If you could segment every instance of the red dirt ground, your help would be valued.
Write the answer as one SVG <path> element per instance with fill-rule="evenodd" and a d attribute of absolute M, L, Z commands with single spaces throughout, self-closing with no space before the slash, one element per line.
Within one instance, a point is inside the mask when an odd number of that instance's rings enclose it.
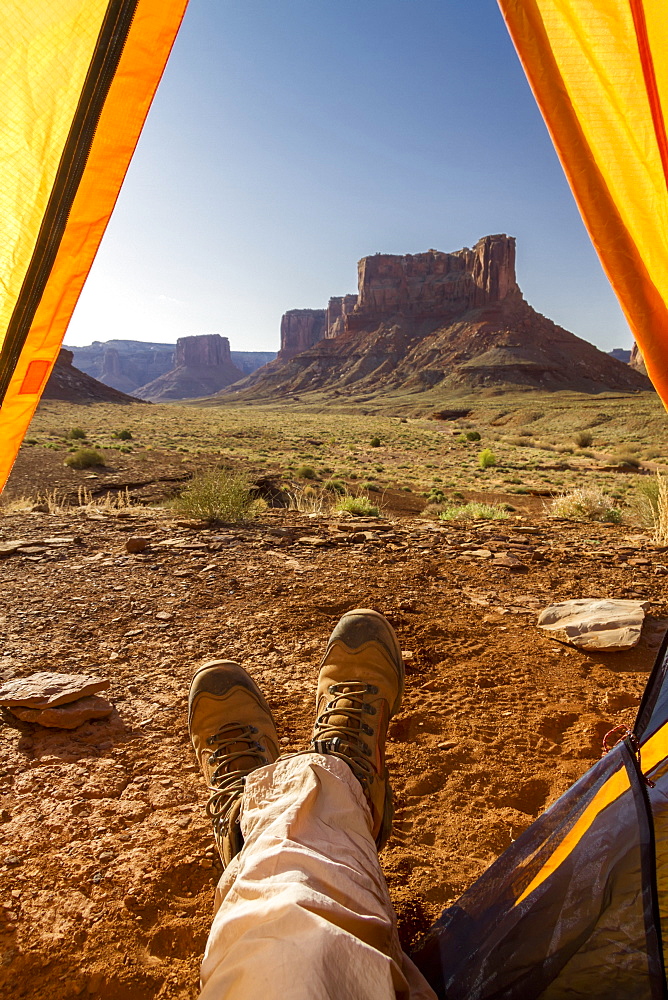
<path fill-rule="evenodd" d="M 616 724 L 631 721 L 666 624 L 668 554 L 621 526 L 575 525 L 530 515 L 474 526 L 430 525 L 406 514 L 360 532 L 358 524 L 269 510 L 255 526 L 211 529 L 179 523 L 162 511 L 138 510 L 121 515 L 92 513 L 5 515 L 0 521 L 0 541 L 27 539 L 37 548 L 0 561 L 3 679 L 46 669 L 99 674 L 110 678 L 114 716 L 70 732 L 23 724 L 5 713 L 0 774 L 0 993 L 17 998 L 194 998 L 219 867 L 204 809 L 206 793 L 188 742 L 185 704 L 194 665 L 215 654 L 237 659 L 249 669 L 272 705 L 286 752 L 303 748 L 310 735 L 318 662 L 328 634 L 342 613 L 358 605 L 386 612 L 406 652 L 407 690 L 402 710 L 392 723 L 389 756 L 398 807 L 394 833 L 381 859 L 408 946 L 541 812 L 600 756 L 601 736 Z M 652 601 L 641 644 L 632 652 L 589 655 L 563 647 L 535 628 L 537 610 L 557 600 L 582 597 L 640 597 Z M 515 572 L 466 551 L 483 547 L 517 554 L 524 568 Z M 132 532 L 150 540 L 145 554 L 127 555 L 123 543 Z"/>

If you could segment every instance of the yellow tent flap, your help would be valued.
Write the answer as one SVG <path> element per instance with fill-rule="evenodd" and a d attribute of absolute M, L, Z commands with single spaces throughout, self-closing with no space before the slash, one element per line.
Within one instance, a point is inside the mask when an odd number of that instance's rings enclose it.
<path fill-rule="evenodd" d="M 664 402 L 668 406 L 668 144 L 664 117 L 668 104 L 668 18 L 665 0 L 499 0 L 500 6 L 595 247 L 642 352 L 650 377 Z"/>
<path fill-rule="evenodd" d="M 0 97 L 4 136 L 0 156 L 0 442 L 0 489 L 4 485 L 59 350 L 70 318 L 104 232 L 188 1 L 182 0 L 5 0 L 0 15 Z"/>

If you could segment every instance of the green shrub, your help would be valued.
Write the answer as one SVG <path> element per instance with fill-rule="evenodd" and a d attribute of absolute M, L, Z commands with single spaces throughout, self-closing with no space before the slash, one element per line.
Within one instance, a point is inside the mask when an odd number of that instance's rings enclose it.
<path fill-rule="evenodd" d="M 440 504 L 446 502 L 446 495 L 441 490 L 436 487 L 432 487 L 429 493 L 425 494 L 425 495 L 429 504 Z"/>
<path fill-rule="evenodd" d="M 297 468 L 296 474 L 299 478 L 303 478 L 313 480 L 317 479 L 317 475 L 316 471 L 312 466 L 306 465 L 302 465 Z"/>
<path fill-rule="evenodd" d="M 68 456 L 65 460 L 65 465 L 75 469 L 83 469 L 98 466 L 105 466 L 105 461 L 103 455 L 95 449 L 89 448 L 81 448 Z"/>
<path fill-rule="evenodd" d="M 356 516 L 365 516 L 376 517 L 380 516 L 380 510 L 378 506 L 372 504 L 370 500 L 365 496 L 346 496 L 337 501 L 332 510 L 339 513 L 346 512 Z"/>
<path fill-rule="evenodd" d="M 338 480 L 333 479 L 329 479 L 323 483 L 323 489 L 324 489 L 330 492 L 335 493 L 342 495 L 346 493 L 346 488 L 344 484 Z"/>
<path fill-rule="evenodd" d="M 455 520 L 500 519 L 506 519 L 509 515 L 504 505 L 492 505 L 471 501 L 464 505 L 449 505 L 445 510 L 440 513 L 439 518 L 446 521 Z"/>
<path fill-rule="evenodd" d="M 125 441 L 126 440 L 132 440 L 133 436 L 131 431 L 127 429 L 123 429 L 113 434 L 114 438 Z"/>
<path fill-rule="evenodd" d="M 466 440 L 471 441 L 477 441 L 481 440 L 481 436 L 479 432 L 475 430 L 465 432 L 465 436 Z"/>
<path fill-rule="evenodd" d="M 483 470 L 496 465 L 496 457 L 490 449 L 487 448 L 479 453 L 478 459 L 479 467 Z"/>
<path fill-rule="evenodd" d="M 250 519 L 264 506 L 264 502 L 257 499 L 252 493 L 250 481 L 244 474 L 225 470 L 216 469 L 196 474 L 176 499 L 171 504 L 173 510 L 184 516 L 213 523 L 221 521 L 234 523 Z"/>
<path fill-rule="evenodd" d="M 369 492 L 381 492 L 380 488 L 377 483 L 371 482 L 366 482 L 361 484 L 361 488 Z"/>
<path fill-rule="evenodd" d="M 615 455 L 614 458 L 615 463 L 622 467 L 639 468 L 642 464 L 635 454 L 624 452 L 620 452 Z"/>
<path fill-rule="evenodd" d="M 578 448 L 585 448 L 591 446 L 593 439 L 593 434 L 588 430 L 580 430 L 575 434 L 573 439 Z"/>
<path fill-rule="evenodd" d="M 85 440 L 87 436 L 86 431 L 79 427 L 75 427 L 70 430 L 67 435 L 67 438 L 73 440 Z"/>
<path fill-rule="evenodd" d="M 375 436 L 371 439 L 370 444 L 370 446 L 375 448 L 381 446 L 381 441 L 379 437 Z"/>

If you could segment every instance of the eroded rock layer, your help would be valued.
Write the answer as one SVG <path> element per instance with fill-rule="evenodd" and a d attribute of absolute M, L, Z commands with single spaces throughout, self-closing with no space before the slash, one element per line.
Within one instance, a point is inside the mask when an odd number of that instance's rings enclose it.
<path fill-rule="evenodd" d="M 448 253 L 431 250 L 417 255 L 376 255 L 362 259 L 358 266 L 358 295 L 330 299 L 328 310 L 297 310 L 284 314 L 282 326 L 282 349 L 277 359 L 233 387 L 243 398 L 263 398 L 307 392 L 391 392 L 406 388 L 417 392 L 437 386 L 450 389 L 502 386 L 591 392 L 651 390 L 651 383 L 642 373 L 608 355 L 541 315 L 524 300 L 515 275 L 515 239 L 504 235 L 483 237 L 474 247 Z"/>

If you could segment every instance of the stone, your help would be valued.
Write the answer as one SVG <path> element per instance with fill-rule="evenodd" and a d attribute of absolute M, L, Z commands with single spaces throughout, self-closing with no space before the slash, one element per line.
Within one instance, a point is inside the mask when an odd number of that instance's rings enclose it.
<path fill-rule="evenodd" d="M 635 647 L 639 642 L 644 619 L 649 603 L 644 601 L 615 599 L 611 600 L 574 599 L 548 607 L 539 614 L 537 625 L 554 639 L 572 646 L 587 650 L 618 651 Z"/>
<path fill-rule="evenodd" d="M 25 722 L 36 723 L 45 727 L 52 728 L 74 729 L 90 720 L 105 718 L 112 713 L 113 707 L 106 699 L 95 696 L 87 696 L 59 706 L 40 709 L 14 706 L 11 710 L 16 717 Z"/>
<path fill-rule="evenodd" d="M 131 536 L 126 539 L 125 546 L 126 552 L 133 554 L 142 552 L 148 547 L 148 541 L 146 538 L 139 536 Z"/>
<path fill-rule="evenodd" d="M 26 540 L 13 540 L 15 541 L 1 542 L 0 545 L 0 558 L 5 558 L 14 554 L 19 551 L 22 547 L 31 544 Z"/>
<path fill-rule="evenodd" d="M 86 675 L 49 672 L 37 672 L 27 677 L 15 678 L 4 683 L 0 688 L 0 705 L 10 707 L 50 708 L 69 703 L 86 696 L 95 694 L 109 687 L 109 680 Z"/>
<path fill-rule="evenodd" d="M 492 561 L 492 565 L 506 568 L 515 572 L 528 572 L 528 567 L 519 559 L 510 553 L 504 552 L 494 556 Z"/>
<path fill-rule="evenodd" d="M 157 620 L 166 622 L 171 621 L 174 617 L 173 613 L 165 611 L 157 612 L 155 616 Z"/>

